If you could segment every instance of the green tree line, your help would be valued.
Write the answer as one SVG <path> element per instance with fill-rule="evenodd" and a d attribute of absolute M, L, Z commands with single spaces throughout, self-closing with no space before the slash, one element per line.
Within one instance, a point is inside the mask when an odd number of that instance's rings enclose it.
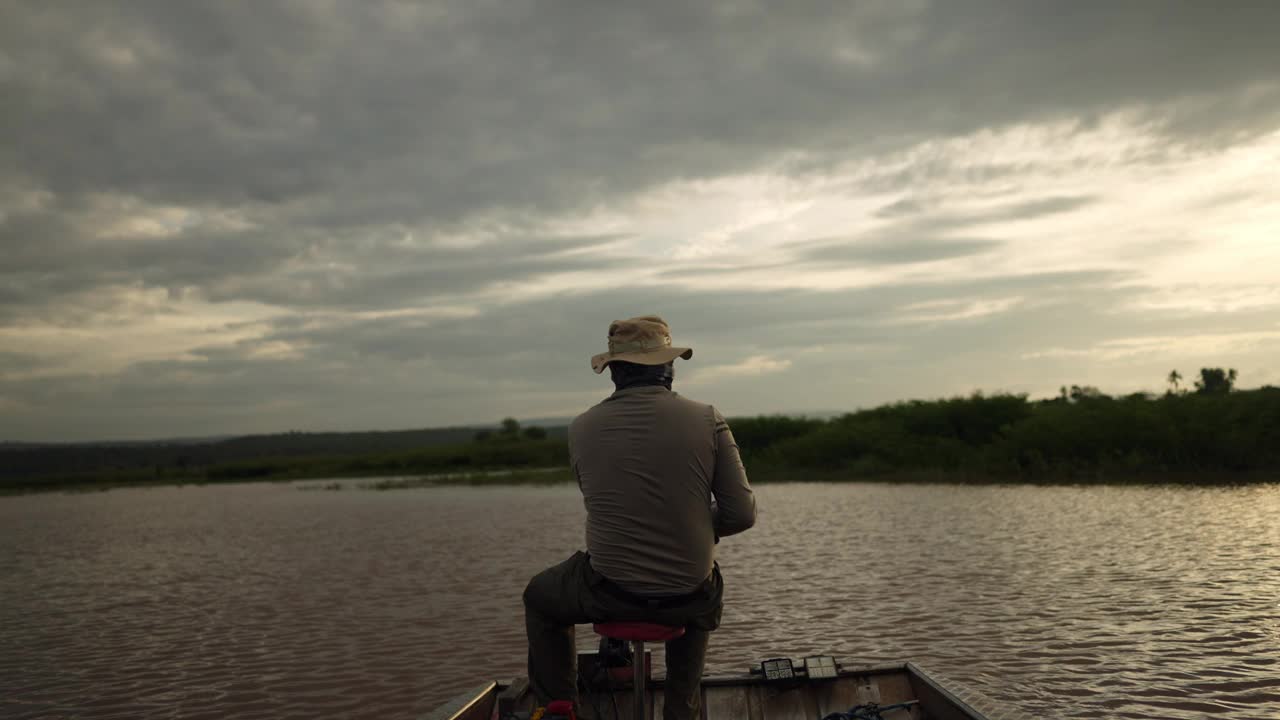
<path fill-rule="evenodd" d="M 898 403 L 844 415 L 826 422 L 774 417 L 739 419 L 731 423 L 749 469 L 770 476 L 835 478 L 901 475 L 1008 480 L 1097 480 L 1156 479 L 1209 481 L 1271 472 L 1280 480 L 1280 387 L 1234 392 L 1235 370 L 1202 369 L 1196 392 L 1187 392 L 1176 386 L 1160 397 L 1141 393 L 1112 398 L 1089 386 L 1064 388 L 1057 398 L 1033 402 L 1024 395 L 1001 394 Z"/>
<path fill-rule="evenodd" d="M 115 484 L 152 484 L 447 473 L 558 466 L 568 464 L 563 428 L 520 427 L 516 420 L 506 419 L 496 430 L 467 428 L 348 433 L 290 433 L 240 437 L 209 441 L 56 445 L 0 445 L 0 490 L 18 491 Z"/>
<path fill-rule="evenodd" d="M 1056 398 L 1030 401 L 1026 395 L 982 394 L 933 401 L 913 400 L 849 413 L 827 420 L 779 416 L 732 418 L 730 424 L 754 481 L 871 478 L 1024 481 L 1101 481 L 1156 480 L 1206 482 L 1252 478 L 1280 479 L 1280 388 L 1236 391 L 1236 371 L 1205 367 L 1191 389 L 1183 387 L 1181 374 L 1170 372 L 1168 393 L 1111 397 L 1090 386 L 1063 387 Z M 343 434 L 328 446 L 320 436 L 275 436 L 283 451 L 272 454 L 270 440 L 239 439 L 203 448 L 205 462 L 191 461 L 201 448 L 45 448 L 0 450 L 0 460 L 26 457 L 25 469 L 14 473 L 12 462 L 0 478 L 0 488 L 23 490 L 109 483 L 170 483 L 460 473 L 563 467 L 569 462 L 564 428 L 523 427 L 510 417 L 494 429 L 453 429 L 439 435 Z M 76 462 L 68 464 L 59 452 L 69 452 Z M 418 443 L 407 450 L 401 443 L 411 440 Z M 41 469 L 39 460 L 54 460 Z"/>

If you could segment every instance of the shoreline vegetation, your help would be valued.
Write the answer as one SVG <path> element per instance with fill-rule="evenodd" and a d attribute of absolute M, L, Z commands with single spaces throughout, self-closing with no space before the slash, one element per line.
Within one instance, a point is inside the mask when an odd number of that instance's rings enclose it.
<path fill-rule="evenodd" d="M 1057 484 L 1106 483 L 1230 484 L 1280 481 L 1280 388 L 1234 391 L 1235 372 L 1206 367 L 1194 391 L 1181 389 L 1177 372 L 1169 374 L 1170 392 L 1109 397 L 1090 387 L 1064 387 L 1057 398 L 1032 401 L 1024 395 L 998 394 L 895 403 L 823 420 L 779 415 L 729 419 L 753 482 L 808 481 L 858 481 Z M 0 493 L 105 489 L 114 487 L 276 481 L 317 480 L 304 489 L 394 489 L 445 484 L 544 484 L 572 482 L 564 428 L 521 427 L 509 418 L 498 429 L 455 429 L 393 433 L 305 433 L 237 438 L 201 444 L 141 444 L 106 446 L 6 446 L 0 449 Z M 367 479 L 361 483 L 340 483 L 342 479 Z"/>

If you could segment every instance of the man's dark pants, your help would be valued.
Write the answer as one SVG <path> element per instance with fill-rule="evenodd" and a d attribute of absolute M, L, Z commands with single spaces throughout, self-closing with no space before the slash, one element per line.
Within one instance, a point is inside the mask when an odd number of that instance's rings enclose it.
<path fill-rule="evenodd" d="M 648 607 L 629 597 L 592 568 L 587 554 L 578 552 L 567 560 L 538 574 L 529 583 L 523 595 L 529 646 L 529 674 L 531 686 L 540 704 L 557 699 L 577 700 L 575 624 L 624 621 L 653 623 L 687 628 L 684 637 L 665 643 L 667 670 L 663 715 L 665 720 L 690 720 L 700 716 L 700 685 L 709 633 L 718 627 L 722 611 L 723 583 L 718 566 L 700 588 L 687 596 L 657 601 L 658 607 Z"/>

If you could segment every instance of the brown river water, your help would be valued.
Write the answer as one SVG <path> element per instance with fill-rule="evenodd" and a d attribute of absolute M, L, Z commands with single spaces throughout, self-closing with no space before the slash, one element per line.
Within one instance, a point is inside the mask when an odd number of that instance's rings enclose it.
<path fill-rule="evenodd" d="M 584 511 L 575 487 L 445 487 L 388 491 L 305 491 L 287 484 L 251 484 L 0 497 L 0 718 L 412 718 L 485 678 L 519 675 L 525 658 L 520 594 L 529 576 L 581 546 Z M 1228 488 L 790 484 L 758 486 L 759 521 L 751 532 L 723 540 L 718 553 L 727 587 L 723 627 L 711 639 L 709 671 L 739 671 L 762 657 L 829 653 L 852 665 L 911 659 L 951 681 L 979 690 L 1001 706 L 1046 718 L 1280 718 L 1280 484 Z M 593 645 L 592 633 L 579 629 L 579 645 Z"/>

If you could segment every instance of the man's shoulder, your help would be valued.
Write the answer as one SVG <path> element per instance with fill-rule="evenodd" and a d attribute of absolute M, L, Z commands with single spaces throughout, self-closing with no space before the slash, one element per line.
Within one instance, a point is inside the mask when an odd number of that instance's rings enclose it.
<path fill-rule="evenodd" d="M 587 416 L 591 413 L 591 409 L 588 410 L 578 415 L 571 420 L 568 426 L 568 430 L 570 437 L 581 431 L 586 424 L 590 422 Z"/>
<path fill-rule="evenodd" d="M 711 404 L 701 402 L 673 392 L 670 396 L 670 401 L 677 404 L 683 408 L 701 415 L 708 415 L 718 413 Z"/>
<path fill-rule="evenodd" d="M 571 421 L 568 428 L 571 436 L 576 433 L 580 432 L 589 427 L 594 423 L 606 412 L 605 407 L 608 401 L 601 401 L 578 415 Z"/>
<path fill-rule="evenodd" d="M 568 429 L 571 434 L 580 429 L 590 420 L 586 419 L 590 411 L 590 409 L 573 418 L 569 424 Z"/>

